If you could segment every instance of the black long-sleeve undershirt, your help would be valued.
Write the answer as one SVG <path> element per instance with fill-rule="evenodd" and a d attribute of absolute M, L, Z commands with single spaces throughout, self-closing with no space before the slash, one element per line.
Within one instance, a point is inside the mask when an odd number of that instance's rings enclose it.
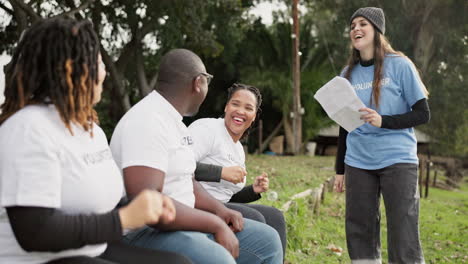
<path fill-rule="evenodd" d="M 70 249 L 80 248 L 86 245 L 118 241 L 122 239 L 122 229 L 118 209 L 102 214 L 87 214 L 67 215 L 58 209 L 41 207 L 33 207 L 13 206 L 6 209 L 13 232 L 20 246 L 27 252 L 34 251 L 40 251 L 55 252 Z"/>
<path fill-rule="evenodd" d="M 426 98 L 423 98 L 415 103 L 412 107 L 412 111 L 410 111 L 404 114 L 394 115 L 382 115 L 382 121 L 381 128 L 394 129 L 401 129 L 413 127 L 429 122 L 430 118 L 430 112 L 428 103 Z"/>
<path fill-rule="evenodd" d="M 423 98 L 415 103 L 411 108 L 412 110 L 406 113 L 397 115 L 382 115 L 382 123 L 381 128 L 392 129 L 403 129 L 417 126 L 429 122 L 430 118 L 430 112 L 428 103 L 426 98 Z M 340 126 L 338 142 L 338 146 L 336 158 L 335 167 L 336 174 L 344 174 L 345 169 L 344 162 L 345 155 L 346 151 L 346 140 L 348 132 Z"/>
<path fill-rule="evenodd" d="M 195 180 L 199 181 L 214 182 L 220 182 L 222 175 L 222 166 L 197 162 L 197 167 L 195 173 Z M 260 194 L 254 192 L 252 185 L 248 185 L 232 196 L 229 202 L 246 203 L 252 202 L 257 200 L 261 198 Z"/>
<path fill-rule="evenodd" d="M 340 175 L 344 174 L 345 167 L 344 166 L 344 162 L 346 150 L 347 149 L 346 142 L 348 132 L 343 128 L 340 125 L 339 131 L 339 135 L 337 144 L 337 151 L 335 164 L 335 168 L 336 174 L 340 174 Z"/>
<path fill-rule="evenodd" d="M 196 165 L 196 169 L 194 174 L 195 176 L 195 180 L 199 181 L 214 182 L 219 182 L 221 181 L 222 173 L 222 166 L 218 166 L 216 165 L 197 162 Z"/>
<path fill-rule="evenodd" d="M 261 198 L 261 194 L 255 192 L 253 188 L 253 185 L 249 185 L 247 186 L 246 186 L 238 192 L 233 195 L 229 201 L 229 202 L 242 203 L 248 203 L 256 201 L 260 199 Z"/>

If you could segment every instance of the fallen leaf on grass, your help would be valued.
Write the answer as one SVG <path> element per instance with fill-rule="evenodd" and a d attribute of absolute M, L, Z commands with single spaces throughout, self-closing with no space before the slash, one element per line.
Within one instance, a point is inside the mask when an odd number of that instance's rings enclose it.
<path fill-rule="evenodd" d="M 331 250 L 334 253 L 339 256 L 341 256 L 343 252 L 343 249 L 340 247 L 336 246 L 333 244 L 329 244 L 327 247 L 327 249 Z"/>
<path fill-rule="evenodd" d="M 336 211 L 332 211 L 328 212 L 328 215 L 332 217 L 341 217 L 343 215 L 342 212 L 338 211 L 334 210 Z"/>

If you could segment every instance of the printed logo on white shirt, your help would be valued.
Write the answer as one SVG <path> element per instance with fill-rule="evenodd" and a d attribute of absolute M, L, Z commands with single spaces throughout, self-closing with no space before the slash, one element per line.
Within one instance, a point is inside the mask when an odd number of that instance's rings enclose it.
<path fill-rule="evenodd" d="M 181 143 L 183 146 L 187 145 L 191 145 L 193 144 L 193 140 L 191 136 L 186 136 L 182 138 Z"/>
<path fill-rule="evenodd" d="M 88 153 L 83 155 L 84 156 L 83 158 L 84 160 L 88 165 L 100 163 L 107 160 L 111 160 L 112 158 L 112 154 L 109 148 L 107 148 L 107 149 L 92 153 Z"/>

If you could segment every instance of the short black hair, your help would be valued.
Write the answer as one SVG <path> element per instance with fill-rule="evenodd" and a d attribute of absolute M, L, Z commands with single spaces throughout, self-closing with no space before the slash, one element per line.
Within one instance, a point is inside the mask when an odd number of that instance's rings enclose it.
<path fill-rule="evenodd" d="M 164 89 L 161 87 L 170 86 L 174 86 L 185 85 L 189 83 L 197 76 L 202 73 L 205 73 L 205 67 L 201 59 L 193 52 L 189 50 L 185 49 L 173 49 L 167 53 L 163 56 L 159 65 L 158 75 L 157 80 L 157 89 L 159 90 Z"/>

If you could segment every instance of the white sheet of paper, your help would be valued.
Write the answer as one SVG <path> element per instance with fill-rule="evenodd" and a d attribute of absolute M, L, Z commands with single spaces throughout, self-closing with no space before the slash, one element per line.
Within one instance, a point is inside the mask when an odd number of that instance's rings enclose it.
<path fill-rule="evenodd" d="M 357 111 L 365 106 L 357 95 L 354 89 L 347 79 L 337 76 L 336 76 L 317 91 L 314 97 L 321 105 L 329 117 L 349 132 L 364 124 L 365 122 L 359 118 L 363 113 Z"/>

